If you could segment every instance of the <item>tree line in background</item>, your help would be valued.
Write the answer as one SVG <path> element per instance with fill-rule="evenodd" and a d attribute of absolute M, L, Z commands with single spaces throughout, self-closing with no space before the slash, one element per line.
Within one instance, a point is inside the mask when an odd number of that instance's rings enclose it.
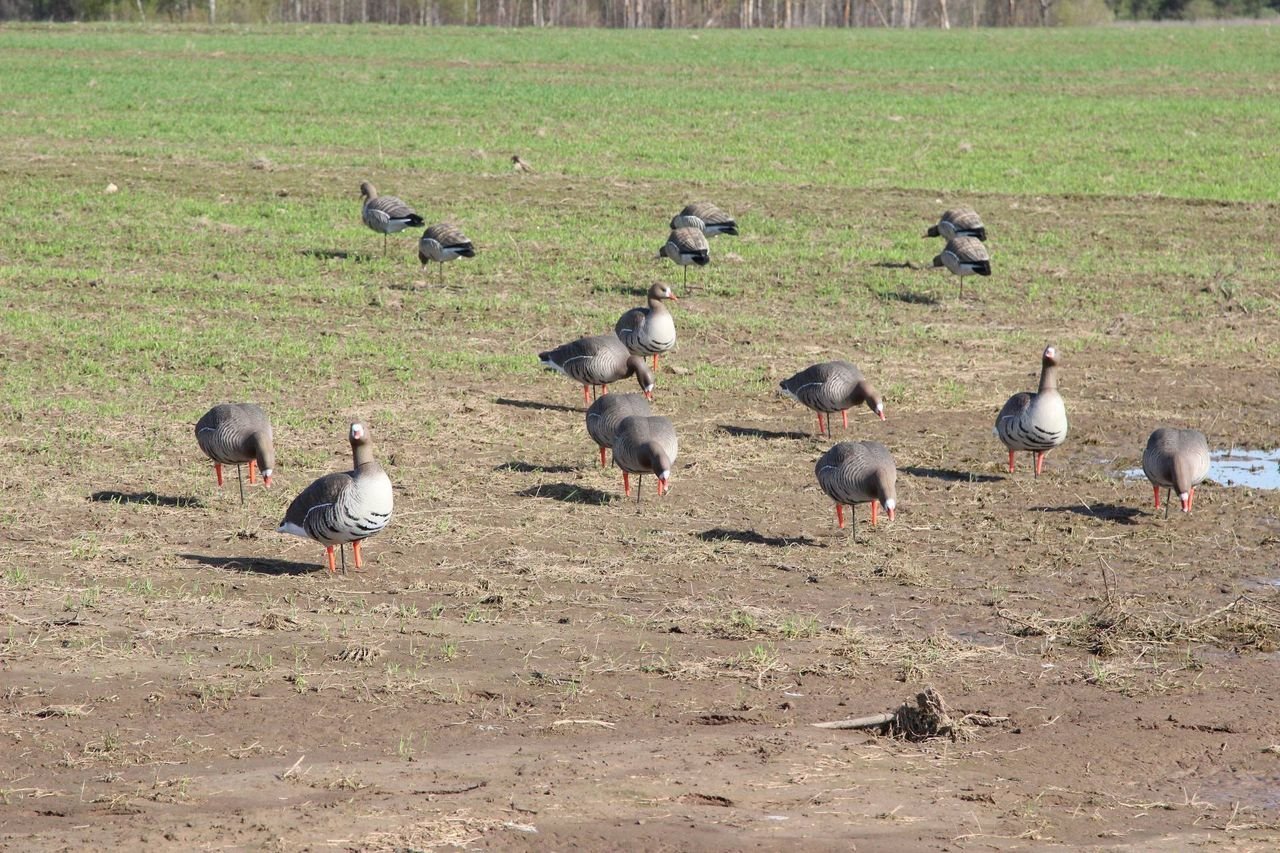
<path fill-rule="evenodd" d="M 0 20 L 73 21 L 114 20 L 233 23 L 294 22 L 307 23 L 383 23 L 426 26 L 445 25 L 598 27 L 621 28 L 733 28 L 1035 26 L 1096 24 L 1116 20 L 1202 20 L 1218 18 L 1272 18 L 1280 16 L 1280 0 L 0 0 Z"/>

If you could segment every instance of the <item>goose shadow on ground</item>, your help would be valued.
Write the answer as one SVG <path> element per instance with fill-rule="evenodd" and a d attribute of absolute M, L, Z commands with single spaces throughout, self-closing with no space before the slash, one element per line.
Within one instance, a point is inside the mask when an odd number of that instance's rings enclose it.
<path fill-rule="evenodd" d="M 939 299 L 930 294 L 906 290 L 898 290 L 900 291 L 876 292 L 877 298 L 883 301 L 898 301 L 906 304 L 936 306 L 941 304 Z"/>
<path fill-rule="evenodd" d="M 321 248 L 300 249 L 299 255 L 325 260 L 352 260 L 361 263 L 371 261 L 374 256 L 368 253 L 339 249 Z"/>
<path fill-rule="evenodd" d="M 978 474 L 952 469 L 933 468 L 917 466 L 910 466 L 898 470 L 913 476 L 931 478 L 951 482 L 989 483 L 1003 481 L 1003 477 L 986 474 Z"/>
<path fill-rule="evenodd" d="M 193 496 L 172 496 L 160 495 L 154 492 L 145 492 L 129 493 L 113 490 L 103 490 L 92 493 L 88 500 L 95 502 L 127 504 L 138 504 L 156 506 L 184 508 L 204 508 L 205 504 L 200 498 Z"/>
<path fill-rule="evenodd" d="M 543 465 L 517 460 L 513 460 L 501 464 L 495 467 L 494 471 L 506 471 L 520 473 L 533 473 L 556 474 L 572 473 L 581 470 L 581 466 L 559 465 Z"/>
<path fill-rule="evenodd" d="M 795 431 L 778 431 L 759 428 L 738 426 L 726 424 L 718 424 L 719 429 L 734 437 L 750 437 L 768 439 L 789 439 L 800 440 L 810 438 L 810 433 Z"/>
<path fill-rule="evenodd" d="M 786 537 L 766 536 L 754 530 L 738 530 L 723 528 L 715 528 L 695 534 L 698 539 L 709 542 L 733 541 L 748 544 L 759 544 L 774 547 L 786 547 L 794 545 L 818 545 L 817 541 L 807 536 Z"/>
<path fill-rule="evenodd" d="M 548 411 L 557 411 L 579 413 L 585 413 L 585 409 L 558 404 L 535 401 L 519 400 L 507 398 L 496 398 L 494 402 L 499 405 L 525 409 Z"/>
<path fill-rule="evenodd" d="M 591 487 L 577 486 L 567 483 L 560 482 L 556 483 L 542 484 L 524 489 L 516 493 L 519 497 L 526 497 L 545 498 L 568 503 L 576 503 L 594 505 L 606 505 L 615 499 L 615 495 Z"/>
<path fill-rule="evenodd" d="M 224 557 L 194 554 L 177 554 L 178 557 L 212 567 L 238 572 L 280 576 L 309 574 L 324 570 L 325 566 L 322 562 L 302 563 L 271 558 L 249 557 Z"/>
<path fill-rule="evenodd" d="M 592 293 L 602 293 L 626 295 L 644 299 L 648 294 L 648 287 L 640 287 L 628 284 L 619 283 L 612 285 L 596 284 L 592 289 Z"/>
<path fill-rule="evenodd" d="M 1090 505 L 1078 504 L 1057 507 L 1041 506 L 1032 508 L 1033 511 L 1070 513 L 1086 517 L 1122 524 L 1132 525 L 1137 523 L 1136 518 L 1146 514 L 1143 510 L 1133 507 L 1098 503 Z"/>

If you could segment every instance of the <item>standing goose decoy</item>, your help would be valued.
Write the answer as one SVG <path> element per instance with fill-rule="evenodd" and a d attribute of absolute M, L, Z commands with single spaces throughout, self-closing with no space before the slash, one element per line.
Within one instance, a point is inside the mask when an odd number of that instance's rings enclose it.
<path fill-rule="evenodd" d="M 630 353 L 615 333 L 583 337 L 549 351 L 539 352 L 538 357 L 542 365 L 580 382 L 584 389 L 584 403 L 590 403 L 592 388 L 602 386 L 602 394 L 608 394 L 607 386 L 634 374 L 646 397 L 652 399 L 654 376 L 643 359 Z"/>
<path fill-rule="evenodd" d="M 687 284 L 687 269 L 690 264 L 706 266 L 710 261 L 708 240 L 699 227 L 685 227 L 672 229 L 666 242 L 659 250 L 658 258 L 667 257 L 684 268 L 684 283 Z"/>
<path fill-rule="evenodd" d="M 439 263 L 439 279 L 442 283 L 444 264 L 461 257 L 471 258 L 475 256 L 474 246 L 458 227 L 449 223 L 439 223 L 426 229 L 419 241 L 418 257 L 424 268 L 431 260 Z"/>
<path fill-rule="evenodd" d="M 687 227 L 697 228 L 708 238 L 721 234 L 738 236 L 736 221 L 724 211 L 711 202 L 695 202 L 689 204 L 671 220 L 670 228 L 674 230 Z"/>
<path fill-rule="evenodd" d="M 678 442 L 674 427 L 668 418 L 660 416 L 632 416 L 622 419 L 618 426 L 613 439 L 613 461 L 623 472 L 624 496 L 630 496 L 630 473 L 640 477 L 637 487 L 637 502 L 641 499 L 642 478 L 645 473 L 652 473 L 658 478 L 658 496 L 665 495 L 669 488 L 671 468 L 678 455 Z"/>
<path fill-rule="evenodd" d="M 606 466 L 606 450 L 612 448 L 615 434 L 619 425 L 623 419 L 633 416 L 649 417 L 652 413 L 648 400 L 640 393 L 602 395 L 591 404 L 586 413 L 586 425 L 588 433 L 599 447 L 601 468 Z"/>
<path fill-rule="evenodd" d="M 222 465 L 236 464 L 241 504 L 244 499 L 240 465 L 248 462 L 248 474 L 250 485 L 255 482 L 255 462 L 260 469 L 265 487 L 270 487 L 274 468 L 273 431 L 267 414 L 257 404 L 243 404 L 220 404 L 213 407 L 201 417 L 195 426 L 195 434 L 200 448 L 214 463 L 215 473 L 219 487 L 223 485 Z"/>
<path fill-rule="evenodd" d="M 1191 429 L 1159 428 L 1151 433 L 1143 455 L 1142 468 L 1154 491 L 1155 509 L 1160 509 L 1160 490 L 1163 486 L 1171 491 L 1166 500 L 1165 516 L 1173 493 L 1178 494 L 1183 512 L 1191 512 L 1195 494 L 1195 487 L 1207 477 L 1210 466 L 1210 454 L 1206 437 L 1201 431 Z"/>
<path fill-rule="evenodd" d="M 329 572 L 336 572 L 333 548 L 351 542 L 356 570 L 362 569 L 361 542 L 380 531 L 389 523 L 393 509 L 393 491 L 389 477 L 374 457 L 369 431 L 362 423 L 351 423 L 349 434 L 354 466 L 352 471 L 328 474 L 316 480 L 292 501 L 277 531 L 317 541 L 326 546 Z M 342 552 L 344 572 L 346 552 Z"/>
<path fill-rule="evenodd" d="M 990 257 L 984 244 L 975 237 L 961 236 L 948 241 L 941 254 L 934 257 L 932 267 L 944 267 L 960 278 L 960 298 L 963 298 L 963 276 L 975 274 L 983 276 L 991 275 Z"/>
<path fill-rule="evenodd" d="M 386 251 L 387 234 L 399 232 L 409 227 L 420 227 L 425 224 L 423 218 L 400 199 L 393 196 L 379 196 L 375 187 L 368 182 L 363 182 L 360 187 L 363 200 L 362 219 L 366 226 L 384 236 L 384 255 Z"/>
<path fill-rule="evenodd" d="M 652 368 L 657 371 L 659 355 L 672 349 L 676 341 L 676 330 L 672 315 L 664 304 L 664 300 L 677 301 L 677 297 L 668 285 L 656 283 L 650 287 L 647 295 L 648 307 L 637 307 L 624 312 L 615 325 L 615 333 L 631 353 L 639 356 L 652 355 Z"/>
<path fill-rule="evenodd" d="M 924 236 L 927 238 L 940 236 L 949 241 L 961 236 L 974 238 L 980 241 L 986 241 L 986 230 L 979 215 L 973 208 L 967 207 L 948 209 L 943 213 L 938 223 L 930 227 Z"/>
<path fill-rule="evenodd" d="M 1008 471 L 1012 474 L 1015 469 L 1015 451 L 1025 451 L 1034 453 L 1034 467 L 1036 477 L 1041 473 L 1045 454 L 1063 443 L 1068 434 L 1068 421 L 1064 403 L 1057 390 L 1058 358 L 1054 346 L 1049 346 L 1044 350 L 1038 392 L 1021 392 L 1010 397 L 998 414 L 994 431 L 1009 451 Z"/>
<path fill-rule="evenodd" d="M 876 525 L 878 518 L 877 506 L 882 504 L 890 520 L 894 520 L 896 505 L 896 463 L 884 444 L 872 441 L 839 442 L 828 450 L 816 463 L 815 472 L 820 487 L 835 502 L 838 527 L 843 529 L 845 525 L 843 507 L 849 504 L 856 531 L 856 504 L 871 502 L 871 524 Z"/>
<path fill-rule="evenodd" d="M 883 401 L 879 393 L 865 378 L 856 366 L 846 361 L 832 361 L 813 365 L 797 373 L 779 384 L 780 393 L 799 402 L 817 413 L 820 434 L 825 431 L 830 436 L 830 417 L 826 419 L 825 426 L 823 415 L 841 412 L 844 428 L 848 428 L 847 410 L 853 406 L 864 404 L 885 421 Z"/>

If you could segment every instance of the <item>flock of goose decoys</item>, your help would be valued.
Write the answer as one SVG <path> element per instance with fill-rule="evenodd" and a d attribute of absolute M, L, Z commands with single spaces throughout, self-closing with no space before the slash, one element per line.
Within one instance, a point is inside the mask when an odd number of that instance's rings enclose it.
<path fill-rule="evenodd" d="M 676 346 L 676 326 L 666 302 L 678 300 L 670 286 L 658 282 L 648 289 L 646 306 L 630 309 L 620 317 L 611 333 L 583 337 L 537 355 L 542 365 L 583 385 L 587 431 L 599 449 L 601 467 L 607 466 L 607 451 L 622 472 L 624 495 L 631 495 L 630 475 L 637 476 L 637 501 L 645 474 L 656 477 L 658 496 L 666 495 L 680 445 L 673 422 L 651 410 L 658 358 Z M 352 471 L 328 474 L 314 481 L 293 500 L 277 530 L 324 544 L 330 573 L 336 571 L 334 549 L 337 545 L 345 571 L 345 544 L 351 543 L 356 570 L 362 569 L 361 542 L 388 526 L 394 508 L 391 479 L 375 459 L 368 425 L 355 421 L 347 433 L 353 456 Z M 839 441 L 816 462 L 815 475 L 820 488 L 834 501 L 838 527 L 845 528 L 844 507 L 868 502 L 873 526 L 882 507 L 891 521 L 895 517 L 897 468 L 893 456 L 883 442 Z M 1035 476 L 1041 475 L 1046 453 L 1064 443 L 1068 433 L 1067 409 L 1057 389 L 1058 352 L 1052 345 L 1043 350 L 1038 390 L 1012 395 L 998 413 L 993 431 L 1008 450 L 1008 472 L 1014 473 L 1016 452 L 1032 453 Z M 196 442 L 214 465 L 218 486 L 224 485 L 223 465 L 235 465 L 244 502 L 242 465 L 247 465 L 250 485 L 259 473 L 266 488 L 271 486 L 275 457 L 272 427 L 264 409 L 252 404 L 216 404 L 195 425 Z M 882 396 L 854 364 L 839 360 L 811 365 L 779 383 L 779 392 L 817 413 L 818 435 L 832 436 L 831 418 L 838 411 L 847 430 L 849 408 L 865 405 L 883 421 L 886 417 Z M 1150 435 L 1143 457 L 1143 469 L 1154 490 L 1156 510 L 1160 508 L 1160 489 L 1176 494 L 1185 513 L 1191 510 L 1196 488 L 1208 475 L 1210 460 L 1206 437 L 1199 430 L 1158 428 Z M 739 234 L 735 220 L 712 203 L 691 203 L 671 220 L 669 237 L 658 252 L 684 268 L 710 263 L 709 236 Z M 948 209 L 924 236 L 945 238 L 947 244 L 933 262 L 958 276 L 991 274 L 985 227 L 973 208 Z M 361 184 L 363 223 L 385 237 L 425 222 L 409 205 L 394 196 L 382 196 L 367 182 Z M 446 262 L 475 255 L 474 246 L 454 224 L 440 223 L 426 228 L 418 243 L 421 264 Z M 608 385 L 634 375 L 643 393 L 608 394 Z"/>

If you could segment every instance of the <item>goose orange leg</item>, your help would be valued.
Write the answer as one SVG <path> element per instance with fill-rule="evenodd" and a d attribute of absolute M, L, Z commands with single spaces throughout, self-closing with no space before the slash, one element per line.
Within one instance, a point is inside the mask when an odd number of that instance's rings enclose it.
<path fill-rule="evenodd" d="M 1015 472 L 1015 451 L 1010 450 L 1008 456 L 1008 472 L 1011 474 Z"/>
<path fill-rule="evenodd" d="M 248 478 L 251 485 L 255 483 L 255 474 L 256 466 L 254 460 L 249 460 L 248 465 Z"/>
<path fill-rule="evenodd" d="M 1034 453 L 1035 471 L 1035 476 L 1039 476 L 1042 472 L 1045 455 L 1046 455 L 1044 451 Z"/>
<path fill-rule="evenodd" d="M 223 486 L 223 476 L 222 467 L 221 463 L 215 463 L 215 473 L 217 481 L 218 486 L 221 487 Z"/>
<path fill-rule="evenodd" d="M 654 353 L 652 359 L 652 365 L 655 372 L 658 370 L 659 356 L 657 353 Z"/>
<path fill-rule="evenodd" d="M 826 427 L 824 421 L 823 415 L 820 411 L 818 414 L 817 412 L 818 425 L 819 429 L 818 430 L 819 435 L 822 435 L 826 433 Z"/>
<path fill-rule="evenodd" d="M 848 430 L 848 421 L 847 410 L 842 410 L 841 412 L 842 416 L 842 420 L 844 429 Z"/>
<path fill-rule="evenodd" d="M 591 401 L 591 386 L 584 384 L 583 388 L 584 394 L 584 404 L 590 405 Z"/>
<path fill-rule="evenodd" d="M 838 503 L 835 506 L 837 520 L 839 529 L 844 529 L 845 525 L 844 513 L 842 504 Z"/>
<path fill-rule="evenodd" d="M 1154 507 L 1157 511 L 1160 507 L 1160 486 L 1157 485 L 1153 486 L 1154 496 Z"/>
<path fill-rule="evenodd" d="M 1187 511 L 1190 512 L 1193 506 L 1195 495 L 1195 489 L 1193 486 L 1189 491 Z"/>
<path fill-rule="evenodd" d="M 873 526 L 877 524 L 878 520 L 878 505 L 876 501 L 871 501 L 871 522 Z"/>
<path fill-rule="evenodd" d="M 629 497 L 630 493 L 630 487 L 629 474 L 624 469 L 623 473 L 624 495 Z"/>
<path fill-rule="evenodd" d="M 599 450 L 600 452 L 600 463 L 602 468 L 607 466 L 606 457 L 606 448 L 602 446 Z"/>
<path fill-rule="evenodd" d="M 363 562 L 361 552 L 361 540 L 355 540 L 352 544 L 356 571 L 362 570 Z"/>
<path fill-rule="evenodd" d="M 328 545 L 326 548 L 328 567 L 330 574 L 336 573 L 336 568 L 334 554 L 334 549 L 332 545 Z"/>
<path fill-rule="evenodd" d="M 602 387 L 601 395 L 607 395 L 608 393 L 608 388 L 607 384 L 602 384 L 601 389 Z"/>

